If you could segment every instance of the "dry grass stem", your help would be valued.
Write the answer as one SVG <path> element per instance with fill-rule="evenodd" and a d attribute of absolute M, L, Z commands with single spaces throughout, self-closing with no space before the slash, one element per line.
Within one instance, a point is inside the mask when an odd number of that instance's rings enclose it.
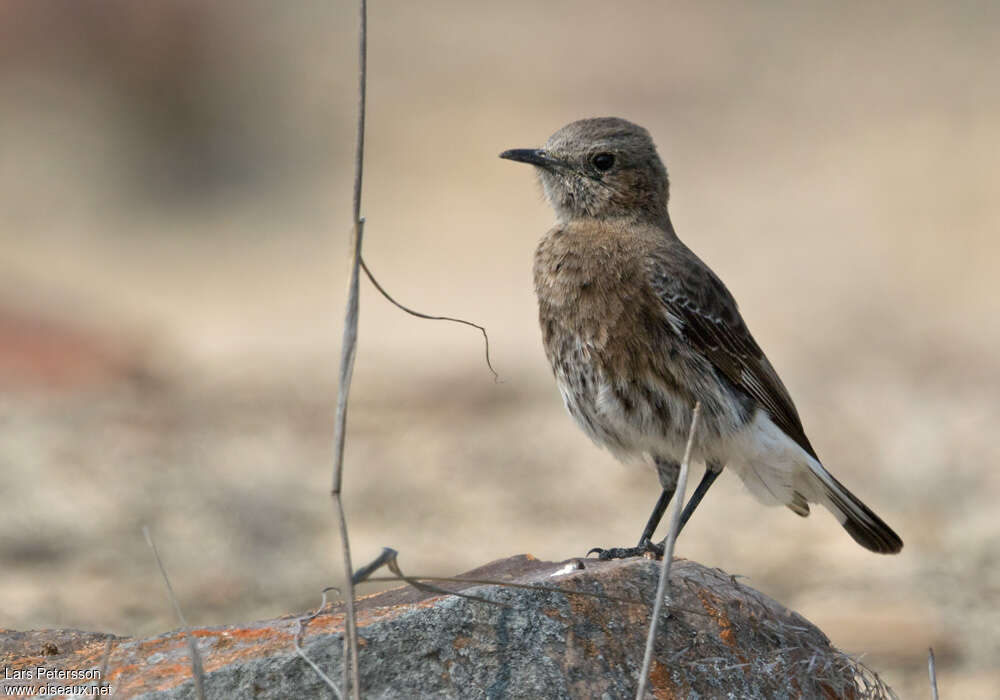
<path fill-rule="evenodd" d="M 114 646 L 114 637 L 109 636 L 106 643 L 102 664 L 97 682 L 97 687 L 99 688 L 109 685 L 107 679 L 110 666 L 111 656 Z"/>
<path fill-rule="evenodd" d="M 367 0 L 359 0 L 359 79 L 358 110 L 353 197 L 353 240 L 347 306 L 345 314 L 334 437 L 334 460 L 331 493 L 340 535 L 345 576 L 347 620 L 345 625 L 343 683 L 345 696 L 349 691 L 354 700 L 360 700 L 360 687 L 356 617 L 349 537 L 341 493 L 348 401 L 356 351 L 359 307 L 359 273 L 364 224 L 360 212 L 363 172 L 366 99 L 367 49 Z"/>
<path fill-rule="evenodd" d="M 493 579 L 480 579 L 456 577 L 412 576 L 398 575 L 391 577 L 367 577 L 364 581 L 373 582 L 384 582 L 401 581 L 413 586 L 419 590 L 450 595 L 455 595 L 480 600 L 484 599 L 434 586 L 429 586 L 423 581 L 432 581 L 458 583 L 468 583 L 478 585 L 486 585 L 554 593 L 595 598 L 610 602 L 646 607 L 650 607 L 650 603 L 644 600 L 615 596 L 587 591 L 552 586 L 518 583 Z M 689 611 L 695 614 L 708 614 L 701 611 Z M 491 605 L 497 602 L 487 600 Z"/>
<path fill-rule="evenodd" d="M 683 459 L 681 465 L 677 485 L 671 506 L 670 526 L 664 548 L 659 579 L 644 654 L 643 662 L 636 694 L 637 700 L 642 700 L 645 693 L 652 662 L 653 649 L 663 603 L 667 590 L 674 548 L 680 523 L 681 512 L 685 495 L 689 464 L 693 442 L 700 416 L 701 402 L 696 402 L 693 411 L 691 425 Z"/>
<path fill-rule="evenodd" d="M 355 571 L 352 576 L 352 583 L 357 584 L 369 580 L 372 574 L 380 568 L 387 565 L 391 562 L 395 562 L 398 555 L 397 550 L 388 547 L 384 547 L 381 553 L 371 562 Z"/>
<path fill-rule="evenodd" d="M 939 695 L 936 674 L 935 658 L 933 648 L 929 648 L 928 653 L 928 670 L 932 696 L 932 700 L 939 700 Z"/>
<path fill-rule="evenodd" d="M 320 606 L 312 613 L 299 619 L 299 626 L 298 631 L 293 641 L 295 649 L 298 654 L 316 673 L 332 691 L 339 700 L 343 700 L 343 695 L 334 681 L 322 671 L 319 667 L 305 652 L 301 644 L 308 624 L 310 622 L 318 616 L 327 605 L 327 593 L 332 590 L 340 591 L 334 587 L 328 587 L 323 589 L 322 594 L 322 600 Z"/>
<path fill-rule="evenodd" d="M 416 317 L 429 320 L 442 320 L 466 325 L 478 329 L 484 337 L 485 349 L 485 361 L 496 382 L 499 382 L 499 376 L 492 365 L 490 355 L 490 347 L 488 334 L 484 326 L 466 320 L 454 317 L 431 315 L 416 311 L 402 304 L 394 298 L 384 289 L 371 272 L 362 257 L 361 266 L 368 278 L 378 291 L 391 303 L 403 311 Z"/>
<path fill-rule="evenodd" d="M 493 605 L 508 607 L 504 604 L 481 597 L 450 590 L 421 582 L 422 577 L 409 577 L 404 574 L 398 564 L 398 551 L 384 546 L 382 553 L 371 562 L 354 573 L 352 578 L 355 584 L 370 580 L 402 581 L 420 591 L 433 594 L 452 595 Z M 370 575 L 383 566 L 387 566 L 395 577 L 372 579 Z M 444 579 L 448 580 L 460 580 L 458 579 Z"/>
<path fill-rule="evenodd" d="M 168 595 L 184 633 L 189 647 L 196 697 L 200 700 L 205 700 L 204 683 L 203 677 L 204 675 L 202 663 L 194 638 L 184 617 L 166 571 L 150 533 L 148 527 L 144 525 L 142 529 L 148 545 L 152 552 L 164 582 Z"/>

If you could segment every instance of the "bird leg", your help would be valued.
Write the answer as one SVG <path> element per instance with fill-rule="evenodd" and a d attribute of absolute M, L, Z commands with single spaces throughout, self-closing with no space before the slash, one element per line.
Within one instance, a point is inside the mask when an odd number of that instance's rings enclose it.
<path fill-rule="evenodd" d="M 664 549 L 664 543 L 652 543 L 651 538 L 675 492 L 677 470 L 675 463 L 657 460 L 658 474 L 663 488 L 636 547 L 625 548 L 619 547 L 607 549 L 596 548 L 589 550 L 588 555 L 597 553 L 600 560 L 607 560 L 640 556 L 652 551 L 657 557 L 662 556 Z M 681 514 L 677 535 L 679 534 L 724 467 L 716 462 L 709 462 L 702 478 Z"/>
<path fill-rule="evenodd" d="M 679 473 L 679 465 L 676 461 L 654 458 L 662 490 L 640 538 L 637 546 L 628 548 L 618 547 L 608 549 L 596 548 L 591 549 L 588 554 L 597 553 L 600 560 L 618 559 L 644 555 L 648 552 L 652 552 L 657 556 L 662 556 L 664 545 L 652 543 L 651 538 L 675 492 Z"/>
<path fill-rule="evenodd" d="M 685 506 L 680 518 L 678 529 L 679 534 L 707 492 L 723 469 L 723 466 L 716 462 L 709 462 L 706 466 L 705 472 L 702 478 L 691 497 Z"/>

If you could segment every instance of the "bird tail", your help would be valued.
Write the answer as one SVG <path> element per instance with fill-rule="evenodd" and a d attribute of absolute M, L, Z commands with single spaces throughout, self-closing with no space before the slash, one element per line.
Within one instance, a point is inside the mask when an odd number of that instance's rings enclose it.
<path fill-rule="evenodd" d="M 854 540 L 862 546 L 876 553 L 893 554 L 901 551 L 903 543 L 899 536 L 877 515 L 845 487 L 816 460 L 809 460 L 808 465 L 811 473 L 820 488 L 820 502 L 830 510 Z"/>

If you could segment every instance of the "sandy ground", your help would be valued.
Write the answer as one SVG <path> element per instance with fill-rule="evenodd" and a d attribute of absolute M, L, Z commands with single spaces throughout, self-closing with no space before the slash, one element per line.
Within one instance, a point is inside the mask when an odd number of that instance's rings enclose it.
<path fill-rule="evenodd" d="M 818 624 L 844 649 L 861 654 L 904 697 L 926 697 L 926 647 L 937 651 L 942 697 L 993 698 L 1000 683 L 1000 536 L 997 425 L 1000 420 L 997 306 L 1000 110 L 996 7 L 972 3 L 883 6 L 774 3 L 749 8 L 709 3 L 508 3 L 473 9 L 463 3 L 397 3 L 372 6 L 365 255 L 373 270 L 401 301 L 427 312 L 462 316 L 488 326 L 501 383 L 491 381 L 475 330 L 403 316 L 366 287 L 347 450 L 346 502 L 357 561 L 392 545 L 407 573 L 452 574 L 516 552 L 558 560 L 635 539 L 656 496 L 654 475 L 621 465 L 586 441 L 565 415 L 542 354 L 530 281 L 531 250 L 552 219 L 528 170 L 495 157 L 504 148 L 534 146 L 575 117 L 615 114 L 640 122 L 652 132 L 672 177 L 672 213 L 679 235 L 729 283 L 752 329 L 795 397 L 810 437 L 829 468 L 899 531 L 907 545 L 897 557 L 878 557 L 859 549 L 824 511 L 806 520 L 756 504 L 733 476 L 724 475 L 679 541 L 678 554 L 737 574 Z M 162 4 L 173 23 L 131 16 L 113 59 L 64 44 L 65 53 L 37 59 L 30 38 L 52 28 L 26 12 L 18 61 L 6 58 L 0 122 L 6 153 L 0 165 L 0 382 L 0 460 L 5 485 L 0 513 L 0 626 L 19 629 L 67 626 L 143 635 L 175 626 L 140 528 L 150 525 L 190 622 L 219 624 L 307 609 L 341 574 L 329 499 L 331 432 L 347 252 L 355 65 L 352 6 L 303 3 L 287 16 L 265 3 L 225 4 L 204 19 L 196 3 Z M 151 26 L 176 41 L 150 42 Z M 124 61 L 137 75 L 108 70 Z"/>

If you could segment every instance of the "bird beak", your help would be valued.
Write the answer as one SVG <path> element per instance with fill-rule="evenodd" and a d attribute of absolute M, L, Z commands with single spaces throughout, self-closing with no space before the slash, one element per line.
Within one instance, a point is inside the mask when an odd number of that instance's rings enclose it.
<path fill-rule="evenodd" d="M 562 163 L 556 159 L 551 157 L 545 150 L 539 149 L 512 149 L 507 150 L 500 154 L 499 158 L 531 164 L 539 167 L 549 169 Z"/>

